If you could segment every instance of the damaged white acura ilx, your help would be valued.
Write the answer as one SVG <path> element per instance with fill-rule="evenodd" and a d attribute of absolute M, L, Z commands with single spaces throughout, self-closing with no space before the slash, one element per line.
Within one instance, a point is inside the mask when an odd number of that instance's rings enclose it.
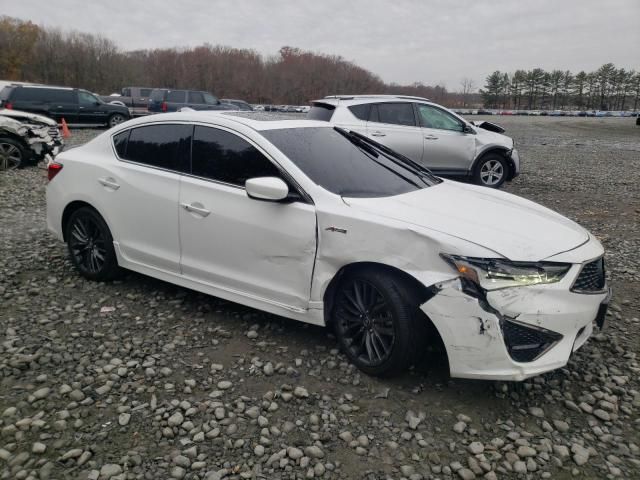
<path fill-rule="evenodd" d="M 507 193 L 435 178 L 428 170 L 364 136 L 319 121 L 270 119 L 249 113 L 185 112 L 150 116 L 127 122 L 103 133 L 85 145 L 62 153 L 50 167 L 47 194 L 47 227 L 68 245 L 71 260 L 81 274 L 91 280 L 108 280 L 127 269 L 282 316 L 333 328 L 346 356 L 368 374 L 387 374 L 408 367 L 431 340 L 443 343 L 452 376 L 487 379 L 521 380 L 565 365 L 572 353 L 591 336 L 594 322 L 602 326 L 610 293 L 606 284 L 602 244 L 579 225 L 542 206 Z"/>

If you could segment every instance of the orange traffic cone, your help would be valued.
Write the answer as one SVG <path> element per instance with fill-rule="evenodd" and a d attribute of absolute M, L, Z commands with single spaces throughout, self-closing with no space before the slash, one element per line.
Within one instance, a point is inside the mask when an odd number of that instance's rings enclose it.
<path fill-rule="evenodd" d="M 70 137 L 71 136 L 70 131 L 64 118 L 63 117 L 61 121 L 62 127 L 62 135 L 65 139 Z"/>

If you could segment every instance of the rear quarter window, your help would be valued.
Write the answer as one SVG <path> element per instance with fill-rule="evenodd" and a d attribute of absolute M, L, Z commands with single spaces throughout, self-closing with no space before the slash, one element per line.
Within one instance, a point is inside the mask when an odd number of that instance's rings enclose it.
<path fill-rule="evenodd" d="M 113 142 L 117 155 L 121 158 L 126 158 L 126 153 L 127 145 L 130 133 L 130 130 L 126 130 L 126 131 L 119 133 L 113 137 Z"/>
<path fill-rule="evenodd" d="M 371 104 L 363 104 L 361 105 L 355 105 L 348 107 L 352 114 L 357 118 L 366 122 L 369 118 L 371 108 Z"/>
<path fill-rule="evenodd" d="M 15 89 L 12 87 L 6 86 L 8 87 L 4 87 L 0 92 L 0 100 L 5 100 L 9 99 L 10 96 L 12 91 Z"/>
<path fill-rule="evenodd" d="M 335 106 L 327 104 L 317 103 L 313 105 L 308 113 L 306 118 L 311 120 L 330 121 L 335 110 Z"/>

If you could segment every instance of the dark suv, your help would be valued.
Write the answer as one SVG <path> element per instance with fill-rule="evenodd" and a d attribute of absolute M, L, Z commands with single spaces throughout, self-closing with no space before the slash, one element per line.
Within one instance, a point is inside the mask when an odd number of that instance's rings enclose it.
<path fill-rule="evenodd" d="M 148 111 L 157 113 L 164 112 L 174 112 L 184 107 L 188 107 L 194 110 L 235 110 L 237 108 L 229 104 L 222 103 L 218 98 L 208 92 L 188 90 L 154 89 L 151 93 L 148 106 Z"/>
<path fill-rule="evenodd" d="M 98 124 L 112 127 L 130 118 L 129 110 L 123 106 L 106 103 L 93 94 L 85 90 L 72 88 L 43 86 L 9 85 L 0 92 L 0 108 L 14 109 L 44 115 L 59 122 L 63 119 L 70 124 Z"/>

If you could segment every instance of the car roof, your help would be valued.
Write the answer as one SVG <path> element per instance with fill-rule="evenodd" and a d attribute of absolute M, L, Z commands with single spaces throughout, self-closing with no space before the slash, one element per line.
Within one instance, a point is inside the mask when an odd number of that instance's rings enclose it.
<path fill-rule="evenodd" d="M 298 128 L 320 127 L 329 128 L 333 126 L 327 122 L 315 120 L 299 119 L 292 119 L 290 115 L 260 112 L 220 111 L 190 111 L 156 114 L 142 117 L 126 122 L 130 127 L 141 126 L 161 121 L 169 121 L 214 123 L 221 118 L 235 122 L 246 126 L 257 131 Z"/>
<path fill-rule="evenodd" d="M 432 103 L 429 99 L 417 96 L 399 95 L 373 95 L 332 95 L 324 97 L 323 99 L 313 100 L 312 103 L 323 103 L 337 106 L 338 105 L 343 105 L 347 106 L 371 103 L 390 102 L 411 102 Z"/>
<path fill-rule="evenodd" d="M 70 87 L 53 86 L 43 85 L 12 85 L 10 86 L 19 88 L 28 89 L 45 89 L 64 90 L 74 90 L 74 88 Z"/>

